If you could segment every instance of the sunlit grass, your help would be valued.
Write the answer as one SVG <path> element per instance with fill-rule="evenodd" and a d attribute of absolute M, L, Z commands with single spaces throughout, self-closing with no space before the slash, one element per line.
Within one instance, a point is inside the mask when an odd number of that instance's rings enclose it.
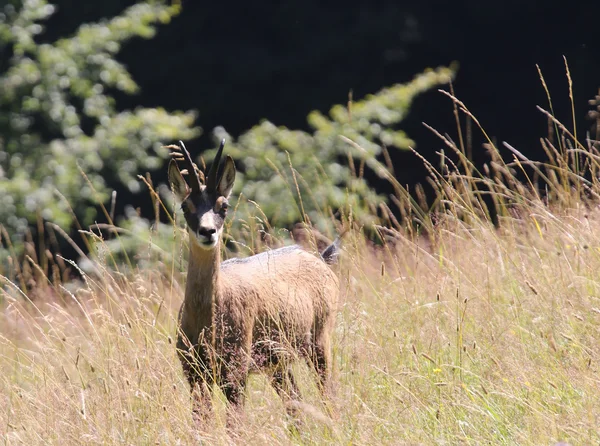
<path fill-rule="evenodd" d="M 397 233 L 395 243 L 377 251 L 366 247 L 356 232 L 347 236 L 345 257 L 342 263 L 343 291 L 335 339 L 334 394 L 327 403 L 319 401 L 309 369 L 298 366 L 307 405 L 330 418 L 329 422 L 306 412 L 305 430 L 295 437 L 286 431 L 283 405 L 261 376 L 251 380 L 243 425 L 231 433 L 225 430 L 222 409 L 212 430 L 200 433 L 192 423 L 188 390 L 173 345 L 177 307 L 183 289 L 156 272 L 144 271 L 128 279 L 108 275 L 70 295 L 64 291 L 65 303 L 39 300 L 33 305 L 6 285 L 0 344 L 1 432 L 9 444 L 56 443 L 189 443 L 201 438 L 223 444 L 232 440 L 242 443 L 334 442 L 339 444 L 468 443 L 546 444 L 563 439 L 591 444 L 600 440 L 597 428 L 600 415 L 598 368 L 600 328 L 600 238 L 592 229 L 600 224 L 600 214 L 594 209 L 544 214 L 502 221 L 501 230 L 484 224 L 474 227 L 449 219 L 438 225 L 437 244 L 428 246 Z"/>
<path fill-rule="evenodd" d="M 115 271 L 108 255 L 78 284 L 48 282 L 37 269 L 36 288 L 23 293 L 20 281 L 5 277 L 0 292 L 0 437 L 8 444 L 194 444 L 204 440 L 208 444 L 552 444 L 561 440 L 577 444 L 600 443 L 600 230 L 597 179 L 583 168 L 593 169 L 596 152 L 574 143 L 566 145 L 560 162 L 534 165 L 523 159 L 508 165 L 491 146 L 492 163 L 481 174 L 466 158 L 464 149 L 447 142 L 458 159 L 459 169 L 448 163 L 446 172 L 431 171 L 438 198 L 427 215 L 400 190 L 397 199 L 406 222 L 378 228 L 382 243 L 374 247 L 357 228 L 345 235 L 340 270 L 342 292 L 334 343 L 333 391 L 326 402 L 319 397 L 312 372 L 302 364 L 296 367 L 304 397 L 300 412 L 304 424 L 298 432 L 290 431 L 283 404 L 261 375 L 251 378 L 243 419 L 231 430 L 226 429 L 222 400 L 217 406 L 214 422 L 203 431 L 193 424 L 188 387 L 175 352 L 176 314 L 183 295 L 183 278 L 173 264 L 160 264 L 124 274 Z M 577 168 L 569 159 L 568 147 L 578 148 Z M 181 245 L 172 249 L 172 262 L 181 263 Z M 490 208 L 499 216 L 496 227 L 490 222 Z"/>

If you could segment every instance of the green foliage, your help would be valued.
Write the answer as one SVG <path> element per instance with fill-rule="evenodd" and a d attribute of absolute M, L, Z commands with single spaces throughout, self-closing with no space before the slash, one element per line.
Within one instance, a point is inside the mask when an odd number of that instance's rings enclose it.
<path fill-rule="evenodd" d="M 114 97 L 116 91 L 132 95 L 139 89 L 125 67 L 114 58 L 123 43 L 134 37 L 150 38 L 155 34 L 155 24 L 168 22 L 178 9 L 160 2 L 143 2 L 124 11 L 120 16 L 94 24 L 84 24 L 71 36 L 49 43 L 35 41 L 43 32 L 42 22 L 55 11 L 45 0 L 28 0 L 19 8 L 7 5 L 0 16 L 0 48 L 9 48 L 2 54 L 11 54 L 7 69 L 0 76 L 0 221 L 12 235 L 23 233 L 36 218 L 49 220 L 67 229 L 76 215 L 86 225 L 95 220 L 95 204 L 106 201 L 110 192 L 108 184 L 121 184 L 132 192 L 141 186 L 135 175 L 161 166 L 165 153 L 161 146 L 164 142 L 194 138 L 199 130 L 193 127 L 195 116 L 192 112 L 168 113 L 162 109 L 118 110 Z M 365 165 L 380 174 L 380 164 L 375 160 L 384 147 L 404 149 L 414 144 L 398 127 L 418 94 L 453 79 L 453 69 L 428 70 L 407 84 L 392 86 L 347 106 L 334 105 L 327 116 L 315 111 L 307 117 L 312 132 L 290 130 L 265 121 L 234 140 L 221 128 L 215 129 L 215 136 L 228 138 L 227 152 L 235 158 L 240 169 L 235 192 L 243 198 L 236 204 L 235 225 L 231 230 L 235 239 L 240 224 L 256 230 L 270 225 L 288 228 L 300 221 L 308 221 L 323 230 L 331 229 L 330 216 L 340 212 L 364 224 L 378 222 L 378 205 L 387 198 L 377 194 L 363 175 Z M 113 253 L 137 254 L 149 247 L 157 247 L 172 233 L 158 225 L 154 232 L 143 220 L 135 219 L 121 224 L 134 231 L 123 233 L 109 245 Z M 160 257 L 172 255 L 163 247 Z M 353 146 L 339 136 L 343 136 L 358 144 Z M 151 245 L 145 239 L 155 237 Z M 121 264 L 125 257 L 117 257 Z"/>
<path fill-rule="evenodd" d="M 51 43 L 37 43 L 36 38 L 44 32 L 41 22 L 54 13 L 54 7 L 43 0 L 25 0 L 19 8 L 9 5 L 0 10 L 0 54 L 11 54 L 7 69 L 0 73 L 0 221 L 12 235 L 23 233 L 29 224 L 39 216 L 67 229 L 74 219 L 69 206 L 84 223 L 93 222 L 94 204 L 109 197 L 106 177 L 136 192 L 140 186 L 135 176 L 147 169 L 160 167 L 166 154 L 161 145 L 166 141 L 191 138 L 198 135 L 199 129 L 194 126 L 195 116 L 193 112 L 169 112 L 160 108 L 141 108 L 119 111 L 115 102 L 114 93 L 134 94 L 138 88 L 125 67 L 114 58 L 123 43 L 134 37 L 150 38 L 156 33 L 155 25 L 168 22 L 178 11 L 178 7 L 158 2 L 143 2 L 129 8 L 117 17 L 94 24 L 83 24 L 74 34 Z"/>
<path fill-rule="evenodd" d="M 183 249 L 184 242 L 187 238 L 186 233 L 182 227 L 177 227 L 167 224 L 151 224 L 149 220 L 139 216 L 133 208 L 129 207 L 125 211 L 125 217 L 119 226 L 107 225 L 98 225 L 108 237 L 104 239 L 96 238 L 87 238 L 91 243 L 91 252 L 89 258 L 100 264 L 106 264 L 123 272 L 134 266 L 141 268 L 153 268 L 168 274 L 175 270 L 182 270 L 183 263 L 187 258 L 187 249 Z M 91 272 L 96 265 L 80 258 L 80 267 L 87 272 Z"/>
<path fill-rule="evenodd" d="M 450 81 L 455 74 L 451 68 L 441 68 L 420 74 L 411 82 L 386 88 L 351 105 L 350 109 L 340 105 L 332 106 L 328 117 L 314 111 L 307 117 L 314 131 L 310 133 L 276 126 L 266 120 L 234 140 L 222 127 L 214 130 L 216 139 L 227 138 L 226 152 L 236 160 L 238 171 L 226 233 L 227 245 L 243 255 L 252 253 L 262 245 L 261 230 L 269 233 L 270 242 L 279 243 L 288 237 L 284 231 L 305 219 L 323 231 L 331 230 L 331 215 L 340 210 L 347 216 L 351 211 L 353 220 L 368 225 L 379 221 L 377 204 L 387 201 L 385 196 L 377 194 L 362 174 L 359 166 L 362 162 L 381 175 L 382 164 L 375 159 L 382 151 L 382 145 L 404 150 L 415 143 L 395 127 L 406 115 L 414 98 L 421 92 Z M 128 219 L 120 222 L 119 236 L 101 245 L 110 251 L 116 265 L 135 260 L 137 264 L 164 264 L 169 268 L 187 253 L 172 252 L 173 239 L 179 239 L 184 221 L 171 191 L 164 184 L 157 189 L 167 210 L 176 212 L 177 227 L 159 223 L 154 226 L 130 211 Z M 213 149 L 203 154 L 209 164 L 215 153 Z M 358 144 L 353 145 L 339 137 L 343 136 Z"/>
<path fill-rule="evenodd" d="M 315 110 L 307 117 L 313 133 L 279 127 L 266 120 L 234 140 L 221 127 L 214 130 L 217 140 L 225 136 L 228 140 L 227 153 L 233 156 L 243 172 L 236 180 L 235 194 L 240 193 L 260 206 L 261 212 L 256 212 L 255 205 L 245 200 L 240 201 L 236 217 L 243 221 L 264 214 L 273 226 L 288 227 L 300 221 L 307 220 L 323 230 L 329 227 L 329 217 L 340 210 L 346 215 L 352 211 L 353 218 L 364 225 L 378 221 L 377 203 L 385 202 L 387 197 L 377 194 L 362 174 L 363 163 L 379 173 L 380 165 L 375 158 L 382 153 L 382 146 L 399 149 L 406 149 L 415 143 L 396 127 L 406 116 L 415 97 L 421 93 L 450 81 L 455 73 L 451 67 L 425 71 L 406 84 L 398 84 L 350 104 L 332 106 L 328 117 Z M 345 137 L 356 143 L 358 148 L 340 137 Z M 207 158 L 211 160 L 213 151 Z"/>

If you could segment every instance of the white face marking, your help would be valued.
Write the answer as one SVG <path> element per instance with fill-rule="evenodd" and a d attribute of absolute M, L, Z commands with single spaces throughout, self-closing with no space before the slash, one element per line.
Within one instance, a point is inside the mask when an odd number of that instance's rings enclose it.
<path fill-rule="evenodd" d="M 215 229 L 215 232 L 209 233 L 211 234 L 202 233 L 202 231 L 194 232 L 190 230 L 190 238 L 195 241 L 197 246 L 206 250 L 213 250 L 218 244 L 222 230 L 222 226 L 218 228 L 217 227 L 214 214 L 210 212 L 206 212 L 200 219 L 199 224 L 199 228 Z"/>

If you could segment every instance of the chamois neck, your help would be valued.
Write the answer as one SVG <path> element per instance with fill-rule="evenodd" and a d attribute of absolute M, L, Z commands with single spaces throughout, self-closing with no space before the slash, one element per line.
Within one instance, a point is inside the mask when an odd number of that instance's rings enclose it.
<path fill-rule="evenodd" d="M 219 272 L 221 259 L 220 250 L 220 243 L 213 249 L 208 250 L 200 247 L 194 241 L 190 240 L 190 247 L 185 300 L 187 305 L 192 305 L 196 307 L 211 307 L 214 302 L 218 288 Z"/>

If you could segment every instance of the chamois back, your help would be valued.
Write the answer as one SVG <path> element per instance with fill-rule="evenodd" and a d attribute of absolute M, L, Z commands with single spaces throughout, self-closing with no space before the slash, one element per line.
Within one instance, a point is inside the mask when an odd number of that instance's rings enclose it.
<path fill-rule="evenodd" d="M 279 334 L 285 336 L 283 341 L 297 348 L 310 341 L 312 336 L 331 330 L 337 306 L 339 284 L 336 275 L 323 260 L 297 246 L 292 246 L 265 252 L 248 258 L 227 260 L 220 265 L 223 279 L 221 299 L 231 313 L 232 324 L 253 324 L 254 334 L 260 333 L 259 339 L 253 339 L 253 344 L 264 341 L 261 337 L 271 335 L 260 331 L 261 327 L 277 327 Z"/>

